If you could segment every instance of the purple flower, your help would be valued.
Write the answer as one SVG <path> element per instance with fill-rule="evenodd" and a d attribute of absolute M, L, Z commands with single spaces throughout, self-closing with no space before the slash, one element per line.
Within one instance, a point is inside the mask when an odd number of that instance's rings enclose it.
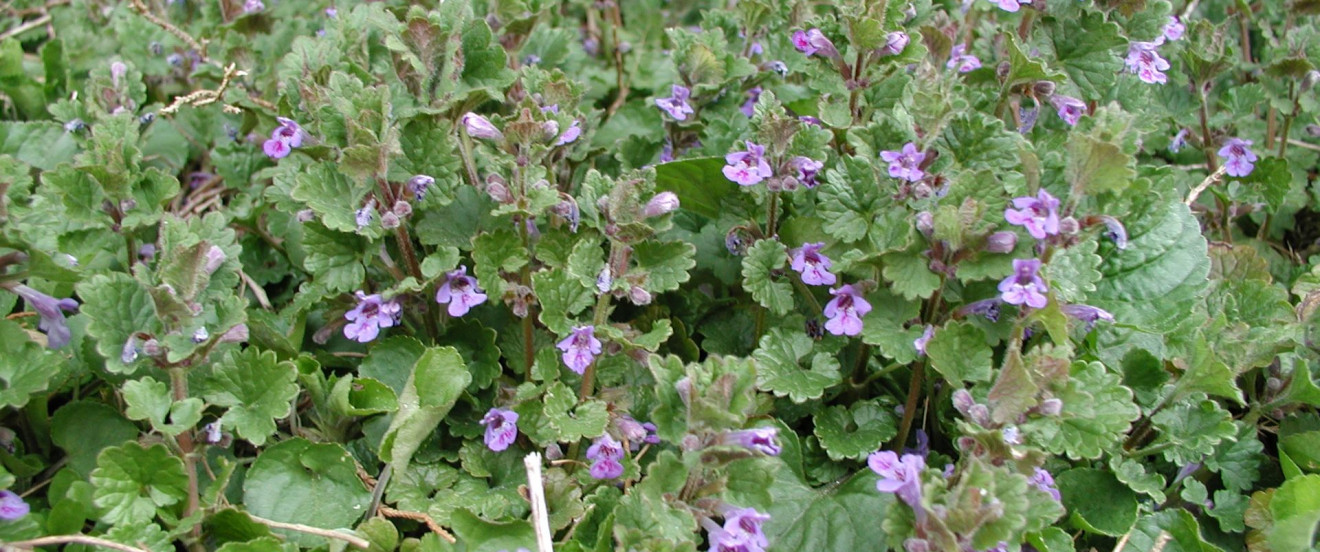
<path fill-rule="evenodd" d="M 839 57 L 839 53 L 830 39 L 824 35 L 819 29 L 814 28 L 804 32 L 800 30 L 795 32 L 792 37 L 792 41 L 795 48 L 806 55 L 810 55 L 819 54 L 825 57 L 834 58 Z"/>
<path fill-rule="evenodd" d="M 1190 130 L 1186 128 L 1182 128 L 1172 139 L 1168 148 L 1171 153 L 1176 153 L 1186 145 L 1186 137 Z"/>
<path fill-rule="evenodd" d="M 694 111 L 688 102 L 691 92 L 689 88 L 679 85 L 671 85 L 671 96 L 667 98 L 658 98 L 654 100 L 657 106 L 676 120 L 681 121 L 685 120 L 689 115 L 693 115 Z"/>
<path fill-rule="evenodd" d="M 707 539 L 710 545 L 708 552 L 763 552 L 764 548 L 755 541 L 755 535 L 736 529 L 730 530 L 727 521 L 724 527 L 718 526 L 708 519 L 703 517 L 702 524 L 708 531 Z"/>
<path fill-rule="evenodd" d="M 747 99 L 740 108 L 740 111 L 747 117 L 752 117 L 754 113 L 754 107 L 763 89 L 759 85 L 747 91 Z"/>
<path fill-rule="evenodd" d="M 670 191 L 664 191 L 652 197 L 642 209 L 643 216 L 648 217 L 654 217 L 663 215 L 674 211 L 678 209 L 681 204 L 677 195 Z"/>
<path fill-rule="evenodd" d="M 363 207 L 355 211 L 355 221 L 359 230 L 370 226 L 375 210 L 376 202 L 374 198 L 368 200 L 367 204 Z"/>
<path fill-rule="evenodd" d="M 823 162 L 802 156 L 796 156 L 790 160 L 789 165 L 797 171 L 797 180 L 804 186 L 808 188 L 814 188 L 817 184 L 816 180 L 818 173 L 824 166 Z"/>
<path fill-rule="evenodd" d="M 886 45 L 879 50 L 880 54 L 884 56 L 897 55 L 903 52 L 910 41 L 910 37 L 907 33 L 900 31 L 895 31 L 886 34 Z"/>
<path fill-rule="evenodd" d="M 1087 331 L 1092 330 L 1098 321 L 1103 320 L 1111 323 L 1115 321 L 1112 314 L 1100 308 L 1081 304 L 1070 304 L 1061 306 L 1061 311 L 1066 315 L 1077 320 L 1085 323 Z"/>
<path fill-rule="evenodd" d="M 1010 12 L 1017 12 L 1020 8 L 1020 4 L 1031 4 L 1033 0 L 991 0 L 991 2 L 996 4 L 1003 10 Z"/>
<path fill-rule="evenodd" d="M 803 282 L 808 285 L 833 285 L 836 281 L 836 276 L 829 271 L 832 265 L 832 260 L 820 253 L 820 249 L 824 247 L 823 241 L 815 243 L 805 243 L 799 248 L 792 250 L 791 267 L 800 273 Z"/>
<path fill-rule="evenodd" d="M 1041 188 L 1035 198 L 1029 196 L 1014 198 L 1012 202 L 1015 208 L 1006 209 L 1004 217 L 1011 224 L 1025 227 L 1033 238 L 1040 240 L 1059 233 L 1059 219 L 1057 211 L 1060 204 L 1059 200 Z"/>
<path fill-rule="evenodd" d="M 1131 42 L 1125 62 L 1128 71 L 1137 75 L 1144 82 L 1151 84 L 1163 84 L 1167 82 L 1167 76 L 1162 72 L 1170 68 L 1168 61 L 1161 57 L 1156 50 L 1159 44 L 1154 42 Z"/>
<path fill-rule="evenodd" d="M 406 184 L 407 189 L 419 200 L 424 198 L 428 190 L 435 182 L 434 178 L 428 175 L 415 175 Z"/>
<path fill-rule="evenodd" d="M 1048 300 L 1045 294 L 1048 290 L 1046 283 L 1037 273 L 1042 263 L 1037 259 L 1013 259 L 1014 274 L 1006 278 L 998 285 L 1003 301 L 1015 305 L 1024 305 L 1034 308 L 1042 308 L 1046 306 Z"/>
<path fill-rule="evenodd" d="M 557 146 L 563 146 L 575 142 L 580 136 L 582 132 L 580 121 L 575 119 L 567 129 L 560 135 L 555 144 Z"/>
<path fill-rule="evenodd" d="M 461 266 L 456 270 L 447 273 L 446 281 L 437 291 L 435 299 L 438 304 L 449 304 L 448 312 L 451 316 L 460 317 L 469 312 L 472 307 L 484 303 L 487 299 L 487 295 L 481 290 L 475 277 L 468 276 L 466 266 Z"/>
<path fill-rule="evenodd" d="M 1098 217 L 1106 227 L 1105 236 L 1113 241 L 1118 249 L 1122 250 L 1126 248 L 1128 243 L 1128 237 L 1124 225 L 1113 216 L 1102 215 Z"/>
<path fill-rule="evenodd" d="M 920 167 L 921 163 L 925 160 L 926 154 L 917 150 L 915 143 L 909 142 L 904 145 L 900 151 L 882 151 L 880 155 L 883 160 L 889 163 L 889 175 L 894 178 L 915 182 L 922 180 L 925 176 Z"/>
<path fill-rule="evenodd" d="M 486 445 L 491 451 L 499 452 L 507 449 L 516 439 L 518 432 L 516 423 L 520 416 L 512 410 L 493 408 L 479 422 L 486 427 L 484 439 Z"/>
<path fill-rule="evenodd" d="M 587 325 L 574 327 L 569 336 L 558 343 L 556 347 L 563 351 L 562 360 L 569 369 L 579 374 L 583 374 L 585 370 L 601 352 L 602 344 L 594 335 L 594 325 Z"/>
<path fill-rule="evenodd" d="M 659 163 L 667 163 L 674 160 L 674 148 L 672 143 L 667 137 L 666 140 L 662 147 L 659 157 Z"/>
<path fill-rule="evenodd" d="M 1250 140 L 1246 140 L 1234 137 L 1227 140 L 1218 152 L 1218 155 L 1227 159 L 1225 164 L 1227 175 L 1235 177 L 1244 177 L 1250 174 L 1254 169 L 1254 162 L 1259 158 L 1247 147 L 1254 143 Z"/>
<path fill-rule="evenodd" d="M 259 13 L 265 9 L 265 4 L 260 0 L 246 0 L 243 6 L 243 10 L 245 14 Z"/>
<path fill-rule="evenodd" d="M 277 117 L 278 126 L 272 132 L 269 139 L 263 143 L 263 150 L 266 155 L 274 159 L 286 157 L 294 149 L 302 146 L 307 133 L 302 129 L 298 123 L 290 119 L 282 117 Z"/>
<path fill-rule="evenodd" d="M 746 140 L 747 149 L 725 155 L 726 165 L 722 170 L 723 174 L 730 180 L 743 186 L 754 185 L 774 175 L 765 157 L 765 147 Z"/>
<path fill-rule="evenodd" d="M 878 491 L 888 493 L 894 493 L 904 502 L 915 509 L 920 508 L 921 500 L 921 491 L 920 474 L 925 467 L 925 461 L 921 456 L 913 454 L 904 454 L 901 458 L 895 453 L 891 451 L 878 451 L 868 456 L 868 467 L 882 478 L 875 484 Z"/>
<path fill-rule="evenodd" d="M 460 122 L 468 135 L 475 138 L 484 139 L 503 140 L 502 132 L 492 124 L 490 120 L 483 116 L 472 112 L 468 112 L 460 118 Z"/>
<path fill-rule="evenodd" d="M 1071 126 L 1075 126 L 1082 115 L 1086 114 L 1086 104 L 1079 99 L 1067 96 L 1059 95 L 1055 95 L 1050 97 L 1050 103 L 1056 108 L 1059 117 Z"/>
<path fill-rule="evenodd" d="M 15 284 L 8 288 L 14 293 L 25 300 L 28 306 L 37 311 L 40 316 L 39 329 L 47 334 L 47 348 L 58 349 L 68 344 L 71 338 L 71 331 L 68 327 L 63 312 L 77 310 L 78 302 L 72 298 L 58 299 L 21 284 Z"/>
<path fill-rule="evenodd" d="M 11 521 L 17 520 L 28 514 L 30 510 L 30 506 L 17 494 L 9 490 L 0 490 L 0 519 Z"/>
<path fill-rule="evenodd" d="M 1061 497 L 1060 493 L 1055 486 L 1055 482 L 1051 474 L 1047 471 L 1041 468 L 1037 467 L 1029 481 L 1031 485 L 1048 494 L 1056 501 L 1061 501 Z"/>
<path fill-rule="evenodd" d="M 1162 29 L 1162 35 L 1156 39 L 1159 41 L 1176 41 L 1181 39 L 1186 29 L 1184 25 L 1177 16 L 1170 16 L 1169 21 Z"/>
<path fill-rule="evenodd" d="M 620 461 L 623 457 L 622 445 L 608 434 L 604 434 L 595 440 L 586 453 L 586 457 L 593 461 L 589 474 L 596 479 L 613 479 L 622 475 L 624 469 Z"/>
<path fill-rule="evenodd" d="M 920 337 L 913 341 L 913 345 L 920 357 L 926 355 L 926 348 L 929 341 L 934 336 L 934 327 L 928 323 L 924 328 L 923 333 Z"/>
<path fill-rule="evenodd" d="M 401 306 L 396 300 L 384 301 L 380 294 L 365 295 L 361 290 L 355 292 L 359 302 L 357 306 L 344 314 L 344 318 L 350 322 L 344 328 L 344 336 L 364 344 L 371 341 L 379 335 L 380 328 L 388 328 L 397 324 L 401 315 Z"/>
<path fill-rule="evenodd" d="M 969 303 L 958 309 L 956 313 L 959 317 L 963 317 L 971 315 L 979 315 L 984 316 L 989 322 L 997 322 L 1000 314 L 1000 297 L 996 297 Z"/>
<path fill-rule="evenodd" d="M 959 73 L 966 73 L 981 67 L 981 61 L 974 55 L 964 53 L 968 45 L 960 43 L 954 46 L 951 51 L 949 60 L 946 64 L 946 68 L 956 68 Z"/>
<path fill-rule="evenodd" d="M 835 335 L 841 335 L 854 336 L 860 334 L 862 327 L 861 317 L 871 310 L 871 306 L 850 284 L 829 291 L 835 297 L 829 301 L 824 308 L 824 315 L 829 319 L 825 326 L 826 330 Z"/>
<path fill-rule="evenodd" d="M 761 550 L 768 546 L 768 540 L 762 529 L 763 524 L 771 519 L 768 514 L 764 514 L 752 508 L 734 508 L 724 503 L 719 509 L 725 520 L 722 528 L 720 528 L 724 535 L 720 535 L 725 542 L 732 539 L 736 539 L 747 542 Z M 712 544 L 717 540 L 715 536 L 716 532 L 712 531 Z"/>
<path fill-rule="evenodd" d="M 726 432 L 719 437 L 719 444 L 737 446 L 772 456 L 780 455 L 781 448 L 777 441 L 777 427 L 760 427 L 749 429 Z"/>

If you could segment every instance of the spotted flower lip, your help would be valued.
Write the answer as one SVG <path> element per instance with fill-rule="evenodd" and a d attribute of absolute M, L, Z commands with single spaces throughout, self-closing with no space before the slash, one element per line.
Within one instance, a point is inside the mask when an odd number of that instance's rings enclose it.
<path fill-rule="evenodd" d="M 920 167 L 927 154 L 918 150 L 914 142 L 908 142 L 899 151 L 882 151 L 880 155 L 882 159 L 889 164 L 888 170 L 891 177 L 912 182 L 923 180 L 925 174 Z"/>
<path fill-rule="evenodd" d="M 818 27 L 804 31 L 800 30 L 795 32 L 792 36 L 792 42 L 795 48 L 807 56 L 818 54 L 825 57 L 832 58 L 838 58 L 839 56 L 837 49 L 830 39 L 823 34 Z"/>
<path fill-rule="evenodd" d="M 747 148 L 742 151 L 730 153 L 725 156 L 726 164 L 722 171 L 726 178 L 742 186 L 752 186 L 773 175 L 773 171 L 765 157 L 765 147 L 750 141 L 746 141 Z"/>
<path fill-rule="evenodd" d="M 797 172 L 797 180 L 804 186 L 808 188 L 814 188 L 817 184 L 817 177 L 820 170 L 824 167 L 824 163 L 804 156 L 796 156 L 790 160 L 789 166 Z"/>
<path fill-rule="evenodd" d="M 1134 42 L 1130 43 L 1128 52 L 1125 62 L 1128 71 L 1138 75 L 1139 79 L 1149 84 L 1163 84 L 1167 82 L 1167 75 L 1163 72 L 1170 68 L 1170 63 L 1158 54 L 1157 47 L 1161 44 L 1154 42 Z"/>
<path fill-rule="evenodd" d="M 47 334 L 47 347 L 51 349 L 59 349 L 68 344 L 71 338 L 71 333 L 63 313 L 67 311 L 75 311 L 78 307 L 78 302 L 72 298 L 57 299 L 22 284 L 16 284 L 8 287 L 11 291 L 26 301 L 30 308 L 35 309 L 40 316 L 38 328 Z"/>
<path fill-rule="evenodd" d="M 689 116 L 695 113 L 688 101 L 692 91 L 687 87 L 680 85 L 671 85 L 671 96 L 666 98 L 658 98 L 654 100 L 656 105 L 663 111 L 676 120 L 683 121 Z"/>
<path fill-rule="evenodd" d="M 1058 234 L 1060 230 L 1060 222 L 1057 210 L 1060 204 L 1059 200 L 1043 189 L 1038 191 L 1036 197 L 1019 197 L 1012 200 L 1013 207 L 1005 211 L 1005 220 L 1011 224 L 1025 227 L 1033 238 L 1043 240 L 1052 235 Z"/>
<path fill-rule="evenodd" d="M 435 299 L 438 304 L 449 304 L 447 311 L 453 317 L 460 317 L 468 313 L 472 308 L 485 302 L 488 297 L 479 286 L 476 278 L 468 275 L 466 266 L 461 266 L 457 269 L 447 273 L 445 282 L 438 288 Z"/>
<path fill-rule="evenodd" d="M 1234 137 L 1227 140 L 1223 146 L 1217 152 L 1219 156 L 1226 158 L 1225 166 L 1226 172 L 1229 176 L 1238 177 L 1248 176 L 1254 169 L 1254 163 L 1259 158 L 1247 147 L 1252 145 L 1252 141 Z"/>
<path fill-rule="evenodd" d="M 1048 290 L 1046 283 L 1037 273 L 1041 266 L 1041 262 L 1037 259 L 1013 259 L 1014 274 L 1002 280 L 998 287 L 1004 302 L 1015 305 L 1025 305 L 1032 308 L 1044 308 L 1049 300 L 1045 294 Z"/>
<path fill-rule="evenodd" d="M 836 276 L 829 271 L 833 262 L 819 251 L 826 245 L 822 241 L 813 243 L 805 243 L 799 248 L 792 250 L 791 268 L 800 273 L 803 283 L 810 285 L 833 285 L 836 281 Z"/>
<path fill-rule="evenodd" d="M 825 329 L 834 335 L 845 336 L 854 336 L 861 333 L 863 325 L 861 318 L 871 310 L 871 306 L 852 285 L 848 284 L 836 289 L 831 289 L 830 293 L 835 296 L 824 307 L 824 314 L 828 319 L 825 325 Z"/>
<path fill-rule="evenodd" d="M 587 368 L 602 351 L 602 344 L 594 335 L 594 325 L 587 325 L 574 327 L 568 337 L 562 340 L 557 344 L 557 348 L 563 351 L 562 360 L 569 369 L 579 374 L 583 374 Z"/>
<path fill-rule="evenodd" d="M 622 445 L 609 434 L 604 434 L 595 440 L 586 453 L 586 458 L 593 461 L 589 471 L 591 476 L 596 479 L 614 479 L 620 477 L 623 473 L 624 469 L 620 461 L 624 455 Z"/>
<path fill-rule="evenodd" d="M 480 423 L 486 427 L 484 441 L 489 449 L 496 452 L 506 450 L 516 439 L 518 431 L 516 424 L 519 418 L 518 414 L 512 410 L 496 408 L 492 408 L 482 419 Z"/>
<path fill-rule="evenodd" d="M 398 322 L 401 315 L 401 306 L 396 300 L 383 300 L 381 294 L 374 294 L 368 295 L 359 290 L 355 294 L 359 301 L 357 306 L 343 315 L 350 323 L 344 326 L 344 336 L 364 344 L 375 339 L 379 334 L 380 329 L 395 326 Z"/>
<path fill-rule="evenodd" d="M 301 147 L 306 137 L 306 133 L 297 122 L 289 118 L 277 117 L 278 126 L 272 131 L 269 139 L 263 143 L 263 152 L 273 159 L 280 159 L 290 154 L 292 150 Z"/>
<path fill-rule="evenodd" d="M 720 510 L 725 520 L 722 529 L 725 540 L 733 540 L 729 537 L 739 538 L 763 549 L 769 545 L 768 540 L 762 529 L 764 523 L 770 521 L 771 516 L 760 512 L 753 508 L 733 508 L 725 505 Z M 713 536 L 712 541 L 717 539 Z M 741 532 L 741 536 L 736 534 Z"/>
<path fill-rule="evenodd" d="M 896 31 L 886 34 L 886 45 L 878 49 L 882 55 L 892 56 L 902 53 L 910 42 L 910 38 L 907 33 L 900 31 Z"/>
<path fill-rule="evenodd" d="M 1051 474 L 1043 468 L 1037 467 L 1034 471 L 1033 475 L 1030 479 L 1030 484 L 1034 487 L 1050 495 L 1053 500 L 1057 501 L 1061 501 L 1061 494 L 1055 486 L 1055 481 Z"/>
<path fill-rule="evenodd" d="M 777 427 L 762 427 L 726 432 L 719 437 L 720 444 L 737 446 L 772 456 L 778 456 L 782 449 L 777 440 Z"/>
<path fill-rule="evenodd" d="M 1049 102 L 1055 107 L 1060 118 L 1064 120 L 1069 126 L 1075 126 L 1083 115 L 1086 113 L 1086 104 L 1079 99 L 1067 96 L 1059 95 L 1052 95 Z"/>

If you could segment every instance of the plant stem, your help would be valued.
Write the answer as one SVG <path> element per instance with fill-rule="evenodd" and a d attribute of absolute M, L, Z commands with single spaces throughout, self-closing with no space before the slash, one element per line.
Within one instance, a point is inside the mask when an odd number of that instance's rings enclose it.
<path fill-rule="evenodd" d="M 191 430 L 187 430 L 180 433 L 177 437 L 177 441 L 184 460 L 186 474 L 188 479 L 188 494 L 184 513 L 184 517 L 191 517 L 196 513 L 199 507 L 199 485 L 194 448 L 194 443 Z M 168 369 L 170 377 L 173 401 L 178 402 L 186 400 L 189 396 L 186 370 L 181 367 L 172 367 Z M 189 545 L 189 549 L 200 549 L 201 524 L 195 524 L 191 532 L 195 541 Z"/>
<path fill-rule="evenodd" d="M 778 202 L 779 192 L 771 192 L 767 215 L 767 238 L 774 238 L 777 234 Z"/>
<path fill-rule="evenodd" d="M 923 359 L 914 369 L 910 383 L 908 395 L 904 407 L 904 411 L 897 437 L 894 443 L 894 449 L 901 449 L 905 444 L 912 425 L 923 385 L 927 361 Z"/>

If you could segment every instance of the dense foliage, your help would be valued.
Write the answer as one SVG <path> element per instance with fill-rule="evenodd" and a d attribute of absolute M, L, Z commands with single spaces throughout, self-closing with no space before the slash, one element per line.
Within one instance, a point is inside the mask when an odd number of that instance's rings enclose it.
<path fill-rule="evenodd" d="M 117 543 L 121 550 L 519 550 L 549 534 L 555 550 L 1298 551 L 1313 549 L 1320 516 L 1320 327 L 1320 71 L 1320 3 L 1313 0 L 563 0 L 214 0 L 13 0 L 0 11 L 0 289 L 0 533 L 0 542 L 31 545 Z"/>

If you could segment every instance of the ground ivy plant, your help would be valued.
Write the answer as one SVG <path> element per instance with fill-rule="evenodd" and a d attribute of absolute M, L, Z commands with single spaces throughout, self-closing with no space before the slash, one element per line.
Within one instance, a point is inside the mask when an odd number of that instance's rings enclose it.
<path fill-rule="evenodd" d="M 1313 0 L 561 0 L 216 0 L 17 0 L 0 7 L 0 417 L 0 542 L 17 549 L 219 550 L 588 551 L 1313 551 L 1320 517 L 1320 317 L 1320 4 Z"/>

